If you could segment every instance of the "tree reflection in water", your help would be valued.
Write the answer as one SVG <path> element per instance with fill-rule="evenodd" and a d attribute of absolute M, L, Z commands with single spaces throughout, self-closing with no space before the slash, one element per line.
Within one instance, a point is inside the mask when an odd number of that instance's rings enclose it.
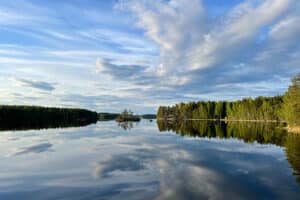
<path fill-rule="evenodd" d="M 297 178 L 297 182 L 300 183 L 300 138 L 299 134 L 297 134 L 289 133 L 286 138 L 285 149 L 286 155 L 289 162 L 294 171 L 294 174 Z"/>
<path fill-rule="evenodd" d="M 134 128 L 135 125 L 136 127 L 138 122 L 134 123 L 130 121 L 123 121 L 125 122 L 120 122 L 119 121 L 118 126 L 125 130 L 132 130 L 130 129 Z"/>
<path fill-rule="evenodd" d="M 230 122 L 202 121 L 193 120 L 189 121 L 179 122 L 173 123 L 169 121 L 159 120 L 158 119 L 157 124 L 160 132 L 169 131 L 173 131 L 182 136 L 196 137 L 217 138 L 236 138 L 242 140 L 247 143 L 251 143 L 256 142 L 262 144 L 271 144 L 283 147 L 285 148 L 287 159 L 292 168 L 297 179 L 298 183 L 300 183 L 300 135 L 291 133 L 287 133 L 281 124 L 273 123 L 251 122 Z"/>

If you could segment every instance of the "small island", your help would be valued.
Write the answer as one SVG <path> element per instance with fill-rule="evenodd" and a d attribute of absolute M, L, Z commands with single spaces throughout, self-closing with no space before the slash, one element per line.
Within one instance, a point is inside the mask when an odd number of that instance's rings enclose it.
<path fill-rule="evenodd" d="M 131 122 L 129 121 L 135 122 L 139 122 L 141 119 L 142 118 L 138 115 L 134 115 L 132 111 L 125 109 L 115 120 L 118 122 Z"/>

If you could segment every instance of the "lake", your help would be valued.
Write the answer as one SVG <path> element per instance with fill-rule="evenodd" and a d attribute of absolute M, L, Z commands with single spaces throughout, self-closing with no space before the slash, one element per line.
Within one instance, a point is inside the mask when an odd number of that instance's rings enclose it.
<path fill-rule="evenodd" d="M 263 199 L 299 199 L 300 193 L 300 136 L 286 133 L 275 124 L 253 123 L 222 123 L 199 121 L 172 124 L 161 122 L 143 120 L 139 123 L 118 124 L 113 121 L 100 122 L 84 127 L 35 130 L 0 131 L 0 199 L 10 200 L 25 199 L 126 199 Z"/>

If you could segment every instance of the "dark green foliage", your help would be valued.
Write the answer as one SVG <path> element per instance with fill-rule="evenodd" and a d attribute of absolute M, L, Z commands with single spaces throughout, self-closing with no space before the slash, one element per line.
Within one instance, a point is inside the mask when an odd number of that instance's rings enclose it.
<path fill-rule="evenodd" d="M 96 112 L 89 111 L 84 109 L 78 109 L 56 108 L 45 107 L 31 106 L 0 106 L 0 129 L 4 130 L 15 129 L 52 128 L 60 127 L 79 126 L 85 125 L 97 122 L 98 116 Z"/>
<path fill-rule="evenodd" d="M 132 111 L 125 109 L 116 119 L 116 121 L 120 122 L 133 121 L 139 121 L 141 120 L 140 116 L 136 115 L 134 115 Z"/>
<path fill-rule="evenodd" d="M 98 113 L 99 119 L 101 121 L 111 120 L 115 120 L 122 114 L 118 113 Z M 143 114 L 145 115 L 140 115 L 140 117 L 144 119 L 156 119 L 156 115 L 154 114 Z"/>
<path fill-rule="evenodd" d="M 289 134 L 286 138 L 285 149 L 288 161 L 294 170 L 294 174 L 296 174 L 298 183 L 300 183 L 300 145 L 300 135 L 298 134 Z"/>
<path fill-rule="evenodd" d="M 156 119 L 156 115 L 154 114 L 145 114 L 140 116 L 144 119 Z"/>
<path fill-rule="evenodd" d="M 100 121 L 113 120 L 114 120 L 121 114 L 117 113 L 98 113 L 99 119 Z"/>
<path fill-rule="evenodd" d="M 169 121 L 163 120 L 158 120 L 157 124 L 160 131 L 173 131 L 183 136 L 201 137 L 216 138 L 214 137 L 223 138 L 236 138 L 241 139 L 245 142 L 251 143 L 256 142 L 263 144 L 273 144 L 281 146 L 285 146 L 284 145 L 286 141 L 287 132 L 283 129 L 281 124 L 273 123 L 251 122 L 231 122 L 227 123 L 223 122 L 200 120 L 191 120 L 173 123 Z"/>
<path fill-rule="evenodd" d="M 221 101 L 215 102 L 207 101 L 209 102 L 199 101 L 200 102 L 181 103 L 171 107 L 164 107 L 162 106 L 158 108 L 157 118 L 162 119 L 217 119 L 240 120 L 279 120 L 282 106 L 283 100 L 282 96 L 276 96 L 274 97 L 257 97 L 256 99 L 246 98 L 242 100 L 231 102 Z"/>
<path fill-rule="evenodd" d="M 292 84 L 288 89 L 288 90 L 284 96 L 284 105 L 283 114 L 288 123 L 290 127 L 299 127 L 300 125 L 300 72 L 299 74 L 295 76 L 292 80 Z"/>
<path fill-rule="evenodd" d="M 131 121 L 126 121 L 118 123 L 118 126 L 125 130 L 131 130 L 134 126 L 133 122 L 134 124 L 134 122 Z M 139 122 L 135 122 L 136 123 L 137 123 Z"/>
<path fill-rule="evenodd" d="M 180 111 L 182 111 L 187 110 L 180 107 L 185 104 L 181 104 L 174 106 L 176 107 L 171 107 L 167 106 L 167 107 L 160 106 L 158 110 L 157 117 L 157 118 L 161 118 L 173 120 L 177 118 L 185 116 L 186 118 L 189 115 L 193 114 L 191 113 L 183 113 L 185 112 L 180 113 Z"/>
<path fill-rule="evenodd" d="M 222 101 L 214 102 L 210 101 L 206 102 L 202 101 L 176 104 L 175 106 L 160 106 L 157 113 L 157 118 L 160 119 L 172 121 L 178 121 L 186 119 L 209 119 L 240 120 L 253 120 L 276 121 L 287 121 L 289 126 L 292 128 L 300 128 L 300 72 L 292 80 L 292 84 L 284 96 L 266 97 L 258 97 L 254 99 L 250 98 L 246 98 L 236 101 Z"/>

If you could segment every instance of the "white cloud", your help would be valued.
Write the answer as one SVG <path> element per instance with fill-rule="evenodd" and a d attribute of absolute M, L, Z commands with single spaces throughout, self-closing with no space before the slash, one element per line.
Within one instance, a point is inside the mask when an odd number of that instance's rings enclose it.
<path fill-rule="evenodd" d="M 299 27 L 300 21 L 300 16 L 291 15 L 278 22 L 278 23 L 273 26 L 270 32 L 270 37 L 276 40 L 284 40 L 293 41 L 290 39 L 295 39 L 295 37 L 299 37 L 300 33 L 300 25 Z"/>
<path fill-rule="evenodd" d="M 81 106 L 92 109 L 105 109 L 113 104 L 113 109 L 119 110 L 123 107 L 136 107 L 142 110 L 148 109 L 154 111 L 157 105 L 176 103 L 182 101 L 205 99 L 238 99 L 245 96 L 270 95 L 281 94 L 289 83 L 288 78 L 298 70 L 300 63 L 299 34 L 300 4 L 295 0 L 262 0 L 254 1 L 246 0 L 225 9 L 221 14 L 212 16 L 210 5 L 207 1 L 193 0 L 148 1 L 144 0 L 120 0 L 115 10 L 97 3 L 92 6 L 85 3 L 71 4 L 54 2 L 44 5 L 39 2 L 20 1 L 0 4 L 0 31 L 4 36 L 0 45 L 0 90 L 6 94 L 2 102 L 31 103 L 30 96 L 23 91 L 24 87 L 19 87 L 5 82 L 5 77 L 22 77 L 28 80 L 44 81 L 57 84 L 51 94 L 51 98 L 36 96 L 34 103 L 43 105 L 50 104 Z M 12 95 L 12 91 L 23 95 L 19 96 Z M 217 6 L 224 7 L 225 2 Z M 31 89 L 27 86 L 26 92 Z"/>
<path fill-rule="evenodd" d="M 144 30 L 145 36 L 155 42 L 160 48 L 160 54 L 159 59 L 161 63 L 156 65 L 154 69 L 156 78 L 152 78 L 152 80 L 159 80 L 158 86 L 184 86 L 184 91 L 177 87 L 172 88 L 179 93 L 188 91 L 185 90 L 192 90 L 201 94 L 203 89 L 200 85 L 210 89 L 217 85 L 226 83 L 230 84 L 234 87 L 240 87 L 232 84 L 236 83 L 248 84 L 255 80 L 264 85 L 266 80 L 275 80 L 275 77 L 279 75 L 279 71 L 286 68 L 284 56 L 296 57 L 297 53 L 293 52 L 293 48 L 287 48 L 281 44 L 287 40 L 291 40 L 295 48 L 295 41 L 300 39 L 296 36 L 298 32 L 297 24 L 299 15 L 299 5 L 293 0 L 277 0 L 245 1 L 236 5 L 232 8 L 224 15 L 217 18 L 210 18 L 208 9 L 200 0 L 186 1 L 182 0 L 178 1 L 156 1 L 150 3 L 146 1 L 128 1 L 124 0 L 119 3 L 118 8 L 128 10 L 135 16 L 136 26 Z M 294 73 L 294 68 L 290 66 L 290 71 L 284 75 L 284 79 Z M 273 62 L 274 55 L 279 55 L 281 62 Z M 260 37 L 267 37 L 266 40 L 258 42 Z M 289 16 L 285 19 L 286 14 L 293 12 L 293 16 Z M 284 50 L 283 56 L 278 54 Z M 262 73 L 270 73 L 267 77 Z M 291 31 L 287 26 L 294 27 Z M 280 41 L 273 39 L 281 37 Z M 270 35 L 266 32 L 271 29 Z M 248 76 L 253 72 L 253 77 Z M 282 28 L 286 28 L 285 31 L 281 31 Z M 275 33 L 278 29 L 280 33 Z M 243 63 L 240 67 L 236 67 Z"/>
<path fill-rule="evenodd" d="M 206 16 L 202 4 L 197 0 L 193 0 L 188 2 L 182 0 L 178 1 L 170 1 L 166 3 L 159 1 L 149 3 L 145 1 L 136 1 L 122 2 L 120 5 L 131 10 L 137 17 L 137 26 L 145 30 L 145 35 L 160 46 L 160 57 L 161 63 L 158 68 L 158 74 L 162 75 L 173 70 L 180 64 L 183 64 L 190 49 L 195 43 L 201 41 L 202 34 L 206 27 Z M 188 66 L 179 66 L 182 68 Z"/>
<path fill-rule="evenodd" d="M 160 59 L 162 63 L 158 67 L 158 75 L 166 74 L 169 75 L 174 72 L 182 74 L 187 71 L 207 68 L 212 67 L 220 63 L 225 62 L 235 56 L 237 52 L 244 49 L 254 41 L 261 28 L 271 23 L 285 12 L 290 6 L 293 0 L 265 0 L 258 4 L 254 2 L 247 1 L 238 5 L 232 9 L 225 19 L 219 20 L 219 19 L 214 22 L 209 19 L 201 1 L 197 0 L 187 1 L 182 0 L 178 1 L 168 1 L 170 2 L 159 1 L 148 3 L 145 1 L 126 1 L 121 3 L 122 7 L 130 10 L 137 16 L 137 26 L 145 30 L 145 34 L 156 43 L 160 46 Z"/>

